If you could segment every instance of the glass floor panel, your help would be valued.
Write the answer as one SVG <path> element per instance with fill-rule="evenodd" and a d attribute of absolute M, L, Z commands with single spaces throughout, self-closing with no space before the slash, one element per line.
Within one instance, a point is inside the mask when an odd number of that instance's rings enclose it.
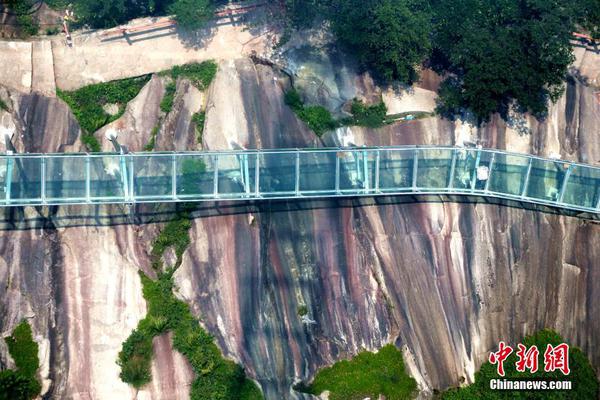
<path fill-rule="evenodd" d="M 300 171 L 299 190 L 303 192 L 318 191 L 335 193 L 335 177 L 337 152 L 306 151 L 299 154 L 300 161 Z"/>
<path fill-rule="evenodd" d="M 184 198 L 199 198 L 203 196 L 213 195 L 214 189 L 214 164 L 212 155 L 182 155 L 177 158 L 176 172 L 177 171 L 176 182 L 177 180 L 176 192 L 177 196 Z"/>
<path fill-rule="evenodd" d="M 92 198 L 101 198 L 107 201 L 125 201 L 125 193 L 124 189 L 127 185 L 128 179 L 126 172 L 126 158 L 119 155 L 108 155 L 106 156 L 96 156 L 90 157 L 90 175 L 91 179 L 90 186 L 90 194 Z"/>
<path fill-rule="evenodd" d="M 263 153 L 259 155 L 259 189 L 262 195 L 266 197 L 273 196 L 283 193 L 291 193 L 295 191 L 296 187 L 296 160 L 299 155 L 295 152 L 290 153 Z M 255 167 L 251 168 L 251 180 L 255 178 Z"/>
<path fill-rule="evenodd" d="M 136 198 L 168 198 L 173 196 L 173 182 L 172 178 L 173 164 L 174 159 L 172 155 L 165 155 L 159 154 L 151 156 L 137 156 L 133 157 L 134 184 L 134 191 Z"/>
<path fill-rule="evenodd" d="M 412 187 L 413 167 L 415 150 L 411 149 L 402 150 L 382 150 L 380 153 L 380 160 L 379 187 L 382 192 L 388 191 L 407 190 Z"/>
<path fill-rule="evenodd" d="M 531 159 L 525 156 L 519 156 L 497 153 L 495 157 L 493 168 L 493 172 L 490 177 L 490 182 L 488 190 L 493 192 L 504 193 L 516 196 L 520 196 L 522 194 L 525 182 L 528 166 Z"/>
<path fill-rule="evenodd" d="M 596 207 L 600 199 L 600 169 L 593 169 L 580 166 L 573 166 L 569 178 L 566 185 L 564 194 L 562 199 L 563 203 L 592 208 Z"/>
<path fill-rule="evenodd" d="M 20 157 L 8 157 L 3 161 L 5 173 L 4 186 L 3 184 L 4 194 L 4 199 L 6 203 L 19 202 L 29 203 L 41 198 L 42 179 L 41 175 L 42 169 L 41 162 L 41 158 L 36 158 Z"/>
<path fill-rule="evenodd" d="M 419 151 L 419 155 L 417 165 L 417 187 L 423 190 L 445 188 L 448 186 L 449 177 L 451 169 L 453 150 L 449 149 L 424 149 Z"/>
<path fill-rule="evenodd" d="M 49 158 L 45 159 L 45 196 L 48 201 L 62 201 L 85 200 L 87 195 L 86 186 L 86 158 L 81 156 L 73 157 L 64 156 L 66 157 Z"/>
<path fill-rule="evenodd" d="M 340 172 L 339 187 L 340 191 L 348 193 L 359 193 L 365 191 L 373 190 L 376 185 L 375 181 L 376 175 L 376 160 L 377 152 L 364 150 L 366 151 L 340 151 L 336 153 L 340 163 Z"/>
<path fill-rule="evenodd" d="M 533 159 L 526 195 L 527 197 L 550 201 L 557 201 L 561 187 L 563 179 L 568 168 L 569 164 L 563 161 Z"/>

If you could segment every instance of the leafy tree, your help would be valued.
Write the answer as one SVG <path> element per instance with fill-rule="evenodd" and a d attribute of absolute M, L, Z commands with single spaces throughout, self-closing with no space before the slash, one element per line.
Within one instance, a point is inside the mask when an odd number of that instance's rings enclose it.
<path fill-rule="evenodd" d="M 434 0 L 434 31 L 432 65 L 441 74 L 450 73 L 452 77 L 445 81 L 440 90 L 440 104 L 438 109 L 443 115 L 452 116 L 467 108 L 473 111 L 480 121 L 487 120 L 491 113 L 498 112 L 505 114 L 513 101 L 523 111 L 529 111 L 538 116 L 543 116 L 547 109 L 548 101 L 556 101 L 561 94 L 568 67 L 574 60 L 570 44 L 571 34 L 574 28 L 574 20 L 571 7 L 561 0 Z"/>
<path fill-rule="evenodd" d="M 572 390 L 542 391 L 532 391 L 520 390 L 516 391 L 496 390 L 491 390 L 489 383 L 491 379 L 497 379 L 501 378 L 497 373 L 496 366 L 486 362 L 475 375 L 475 382 L 467 387 L 449 390 L 442 395 L 442 400 L 499 399 L 563 399 L 596 400 L 598 396 L 599 383 L 593 368 L 584 353 L 576 347 L 569 347 L 569 363 L 571 371 L 569 375 L 565 377 L 560 371 L 544 372 L 544 354 L 547 344 L 557 345 L 564 342 L 563 338 L 555 332 L 548 330 L 543 330 L 535 334 L 527 337 L 521 342 L 527 347 L 536 345 L 539 351 L 538 360 L 538 371 L 531 375 L 529 371 L 521 372 L 516 371 L 515 365 L 517 357 L 514 351 L 504 362 L 505 379 L 510 380 L 542 379 L 563 380 L 568 380 L 572 382 Z"/>
<path fill-rule="evenodd" d="M 341 43 L 357 56 L 362 65 L 372 71 L 376 77 L 385 80 L 398 80 L 409 84 L 417 79 L 417 66 L 429 55 L 430 45 L 429 35 L 430 29 L 429 9 L 426 2 L 414 0 L 369 0 L 365 2 L 357 0 L 333 0 L 330 10 L 330 18 L 333 30 Z"/>
<path fill-rule="evenodd" d="M 0 400 L 27 400 L 35 398 L 41 389 L 39 384 L 36 380 L 29 377 L 20 372 L 11 370 L 2 370 L 0 373 Z"/>
<path fill-rule="evenodd" d="M 168 7 L 169 13 L 174 14 L 177 22 L 181 27 L 194 30 L 202 27 L 213 15 L 213 8 L 209 0 L 177 0 Z"/>

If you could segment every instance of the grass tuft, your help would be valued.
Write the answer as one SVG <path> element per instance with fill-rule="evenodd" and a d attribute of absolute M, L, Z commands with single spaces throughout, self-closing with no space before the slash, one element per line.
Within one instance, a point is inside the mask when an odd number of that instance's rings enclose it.
<path fill-rule="evenodd" d="M 0 371 L 0 399 L 23 400 L 34 399 L 41 391 L 41 386 L 36 376 L 39 366 L 38 349 L 38 345 L 33 339 L 31 327 L 26 321 L 23 321 L 16 326 L 11 336 L 5 338 L 9 352 L 15 363 L 16 371 L 10 370 L 6 370 Z"/>
<path fill-rule="evenodd" d="M 413 398 L 417 388 L 416 381 L 407 374 L 405 370 L 402 354 L 393 344 L 385 346 L 375 353 L 365 351 L 360 353 L 351 360 L 339 361 L 332 366 L 319 371 L 311 385 L 298 389 L 314 395 L 319 395 L 326 390 L 330 391 L 329 400 L 348 400 L 369 398 L 376 399 L 382 394 L 388 400 L 400 400 Z"/>

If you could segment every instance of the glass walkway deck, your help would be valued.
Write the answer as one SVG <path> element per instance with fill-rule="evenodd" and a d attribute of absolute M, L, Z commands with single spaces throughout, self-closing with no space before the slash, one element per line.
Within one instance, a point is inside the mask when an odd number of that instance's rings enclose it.
<path fill-rule="evenodd" d="M 585 212 L 600 213 L 600 167 L 495 150 L 434 146 L 221 151 L 217 152 L 54 154 L 0 154 L 0 206 L 204 201 L 312 198 L 409 194 L 473 195 L 520 201 Z"/>

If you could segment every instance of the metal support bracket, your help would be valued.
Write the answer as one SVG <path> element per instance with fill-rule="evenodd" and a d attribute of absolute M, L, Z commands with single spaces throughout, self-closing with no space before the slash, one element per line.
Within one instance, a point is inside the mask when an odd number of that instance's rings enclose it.
<path fill-rule="evenodd" d="M 488 178 L 485 184 L 484 190 L 487 192 L 489 189 L 490 184 L 492 175 L 492 173 L 495 162 L 496 153 L 492 153 L 492 154 L 488 169 Z"/>
<path fill-rule="evenodd" d="M 481 151 L 480 148 L 477 152 L 473 173 L 471 183 L 471 189 L 472 191 L 476 189 L 475 188 L 477 180 L 477 171 L 479 167 L 481 156 Z"/>
<path fill-rule="evenodd" d="M 532 169 L 533 159 L 531 158 L 530 157 L 529 161 L 524 182 L 520 197 L 522 198 L 526 197 L 530 178 L 531 171 Z"/>
<path fill-rule="evenodd" d="M 567 171 L 566 171 L 561 184 L 561 187 L 557 200 L 559 203 L 563 203 L 563 200 L 567 185 L 570 177 L 574 168 L 572 164 L 569 164 Z"/>

